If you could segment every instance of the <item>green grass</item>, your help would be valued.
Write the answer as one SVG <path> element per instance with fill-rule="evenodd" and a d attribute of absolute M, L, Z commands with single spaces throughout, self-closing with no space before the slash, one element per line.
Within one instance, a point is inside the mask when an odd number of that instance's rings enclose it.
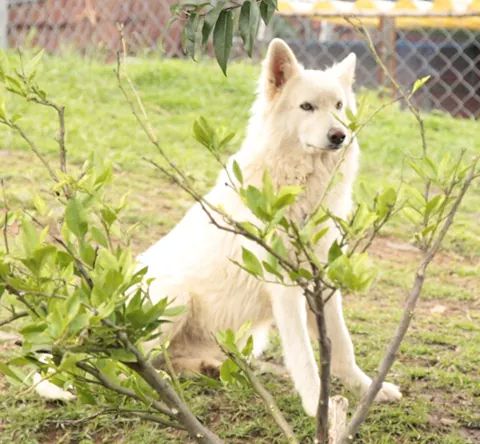
<path fill-rule="evenodd" d="M 389 377 L 403 388 L 404 398 L 398 405 L 375 406 L 362 430 L 360 443 L 474 443 L 480 441 L 480 275 L 480 190 L 478 184 L 469 193 L 444 250 L 433 265 L 412 327 Z M 114 161 L 116 177 L 111 192 L 114 197 L 129 191 L 128 206 L 123 222 L 126 226 L 138 223 L 134 236 L 134 248 L 139 251 L 175 224 L 190 204 L 189 199 L 145 162 L 144 157 L 156 158 L 156 154 L 137 125 L 116 84 L 113 66 L 71 56 L 61 58 L 47 57 L 41 72 L 42 83 L 51 96 L 67 106 L 68 148 L 71 162 L 79 166 L 92 151 Z M 234 151 L 240 145 L 255 89 L 258 67 L 244 63 L 231 65 L 226 79 L 215 64 L 173 60 L 134 60 L 128 65 L 132 77 L 146 103 L 152 124 L 157 130 L 164 149 L 194 178 L 199 189 L 205 192 L 215 179 L 219 166 L 194 142 L 191 132 L 193 120 L 202 114 L 215 124 L 237 133 L 230 150 Z M 70 442 L 189 443 L 184 434 L 133 420 L 99 417 L 84 421 L 94 410 L 74 403 L 64 406 L 46 403 L 30 393 L 21 393 L 0 379 L 0 443 Z M 359 363 L 370 373 L 374 371 L 399 318 L 405 293 L 411 282 L 417 254 L 401 247 L 412 234 L 398 218 L 387 229 L 384 237 L 374 244 L 372 254 L 378 266 L 379 276 L 375 287 L 366 295 L 345 295 L 345 310 L 356 348 Z M 212 389 L 199 382 L 185 381 L 185 394 L 196 414 L 224 438 L 227 443 L 281 443 L 285 442 L 253 391 L 227 388 Z M 373 190 L 399 180 L 404 155 L 420 153 L 419 137 L 413 119 L 408 113 L 394 107 L 381 113 L 359 136 L 363 151 L 360 178 Z M 32 193 L 46 189 L 46 175 L 22 141 L 4 129 L 0 129 L 0 174 L 5 180 L 11 206 L 28 205 Z M 437 114 L 426 116 L 426 131 L 434 157 L 445 151 L 455 154 L 464 148 L 480 153 L 478 122 L 454 119 Z M 306 417 L 288 379 L 264 375 L 264 381 L 275 395 L 302 442 L 311 443 L 314 422 Z M 48 157 L 55 158 L 54 115 L 13 102 L 6 106 L 25 115 L 21 122 L 34 136 Z M 269 359 L 280 363 L 278 339 L 273 337 L 274 344 L 268 355 Z M 370 92 L 367 99 L 373 110 L 381 101 Z M 413 175 L 406 173 L 404 180 L 413 181 Z M 5 346 L 2 351 L 11 354 L 13 348 Z M 344 393 L 340 384 L 334 390 Z"/>

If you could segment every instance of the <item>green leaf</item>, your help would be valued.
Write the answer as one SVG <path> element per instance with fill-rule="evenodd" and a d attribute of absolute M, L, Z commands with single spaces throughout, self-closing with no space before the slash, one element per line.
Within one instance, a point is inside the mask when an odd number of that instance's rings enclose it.
<path fill-rule="evenodd" d="M 250 335 L 247 340 L 246 344 L 242 350 L 241 353 L 244 357 L 249 357 L 251 354 L 253 350 L 253 337 Z"/>
<path fill-rule="evenodd" d="M 236 133 L 232 132 L 228 134 L 220 141 L 220 142 L 218 146 L 219 149 L 221 149 L 225 148 L 228 143 L 234 138 L 235 134 Z"/>
<path fill-rule="evenodd" d="M 265 170 L 262 177 L 263 193 L 265 201 L 267 208 L 268 209 L 272 208 L 274 203 L 275 193 L 275 192 L 271 176 L 268 170 Z M 266 212 L 270 213 L 269 209 L 268 211 Z"/>
<path fill-rule="evenodd" d="M 186 23 L 184 27 L 184 47 L 188 55 L 195 61 L 196 38 L 197 34 L 197 30 L 200 22 L 199 17 L 200 16 L 193 11 L 190 11 L 190 14 Z"/>
<path fill-rule="evenodd" d="M 26 77 L 33 78 L 35 75 L 38 65 L 43 57 L 44 53 L 44 49 L 41 49 L 34 57 L 25 64 L 24 69 L 24 70 Z"/>
<path fill-rule="evenodd" d="M 78 238 L 83 238 L 86 233 L 88 229 L 88 225 L 87 218 L 85 210 L 77 198 L 71 198 L 68 203 L 65 212 L 65 221 L 67 226 L 72 233 Z"/>
<path fill-rule="evenodd" d="M 242 246 L 242 254 L 243 264 L 247 271 L 256 276 L 263 276 L 263 268 L 260 262 L 256 256 L 250 251 Z"/>
<path fill-rule="evenodd" d="M 47 214 L 48 208 L 45 202 L 41 197 L 39 194 L 35 194 L 32 199 L 32 203 L 39 214 L 43 216 Z"/>
<path fill-rule="evenodd" d="M 226 1 L 222 0 L 217 3 L 214 8 L 213 8 L 207 13 L 205 17 L 204 22 L 202 29 L 202 45 L 206 44 L 213 28 L 218 19 L 220 12 L 222 11 Z"/>
<path fill-rule="evenodd" d="M 426 76 L 416 80 L 412 88 L 411 95 L 415 94 L 415 93 L 427 83 L 431 77 L 431 75 L 427 75 L 429 76 Z"/>
<path fill-rule="evenodd" d="M 422 215 L 421 214 L 416 208 L 410 207 L 405 207 L 402 211 L 402 215 L 406 218 L 412 223 L 416 225 L 420 223 L 422 219 Z"/>
<path fill-rule="evenodd" d="M 5 99 L 2 95 L 2 97 L 0 97 L 0 119 L 5 120 L 7 120 L 6 113 L 6 108 Z"/>
<path fill-rule="evenodd" d="M 58 368 L 59 371 L 66 371 L 75 370 L 76 366 L 75 367 L 76 363 L 82 359 L 81 355 L 77 353 L 66 352 L 62 357 L 61 360 L 60 364 Z"/>
<path fill-rule="evenodd" d="M 97 243 L 103 247 L 107 248 L 108 246 L 108 240 L 105 234 L 98 228 L 94 226 L 93 226 L 90 231 L 93 240 Z"/>
<path fill-rule="evenodd" d="M 444 196 L 439 194 L 439 195 L 434 196 L 433 198 L 429 200 L 425 207 L 425 217 L 429 217 L 439 206 L 442 201 Z"/>
<path fill-rule="evenodd" d="M 315 233 L 312 238 L 312 242 L 314 245 L 317 244 L 320 239 L 324 237 L 327 232 L 329 231 L 329 227 L 324 227 L 324 228 Z"/>
<path fill-rule="evenodd" d="M 25 97 L 27 94 L 21 82 L 15 77 L 13 77 L 9 75 L 5 75 L 6 87 L 7 90 L 15 94 Z"/>
<path fill-rule="evenodd" d="M 246 189 L 241 189 L 240 194 L 246 205 L 253 213 L 256 216 L 263 221 L 270 220 L 270 216 L 266 209 L 267 204 L 264 195 L 260 190 L 250 184 Z"/>
<path fill-rule="evenodd" d="M 262 261 L 262 264 L 265 270 L 266 271 L 271 274 L 272 274 L 282 281 L 283 281 L 283 277 L 281 273 L 278 271 L 277 266 L 278 268 L 278 263 L 269 262 L 265 261 Z"/>
<path fill-rule="evenodd" d="M 231 11 L 223 10 L 220 14 L 214 28 L 213 35 L 214 50 L 217 61 L 225 76 L 227 73 L 227 65 L 232 45 L 233 35 L 233 16 Z"/>
<path fill-rule="evenodd" d="M 240 184 L 243 184 L 243 177 L 242 172 L 238 163 L 236 160 L 234 160 L 232 166 L 233 172 L 236 178 Z"/>
<path fill-rule="evenodd" d="M 300 268 L 298 271 L 298 275 L 308 280 L 311 280 L 313 277 L 312 273 L 308 270 L 304 268 Z"/>
<path fill-rule="evenodd" d="M 260 230 L 256 226 L 249 222 L 242 222 L 239 224 L 246 232 L 255 236 L 260 236 Z"/>
<path fill-rule="evenodd" d="M 117 213 L 113 210 L 111 208 L 105 207 L 103 208 L 102 208 L 100 212 L 101 212 L 102 219 L 106 224 L 109 228 L 117 218 Z"/>
<path fill-rule="evenodd" d="M 274 13 L 277 8 L 277 1 L 275 0 L 262 0 L 260 4 L 260 10 L 261 16 L 265 24 L 268 25 Z"/>
<path fill-rule="evenodd" d="M 98 402 L 98 396 L 96 393 L 95 395 L 88 391 L 88 387 L 85 387 L 83 382 L 75 384 L 75 391 L 77 395 L 77 397 L 82 404 L 96 405 Z"/>
<path fill-rule="evenodd" d="M 56 339 L 60 337 L 65 329 L 66 325 L 66 313 L 61 311 L 58 304 L 56 304 L 50 310 L 47 317 L 48 331 L 52 338 Z"/>
<path fill-rule="evenodd" d="M 169 307 L 164 310 L 162 317 L 173 317 L 178 316 L 186 312 L 186 306 L 184 305 L 176 305 L 178 306 Z"/>
<path fill-rule="evenodd" d="M 68 328 L 68 332 L 70 335 L 74 335 L 78 333 L 82 330 L 89 326 L 90 319 L 91 319 L 93 315 L 92 314 L 88 312 L 84 312 L 76 315 L 73 320 L 69 323 Z"/>
<path fill-rule="evenodd" d="M 253 47 L 257 34 L 260 21 L 260 10 L 256 0 L 251 1 L 247 0 L 243 4 L 240 11 L 239 24 L 239 31 L 248 55 L 252 58 Z"/>
<path fill-rule="evenodd" d="M 338 257 L 342 256 L 343 253 L 336 239 L 332 244 L 328 252 L 328 262 L 331 263 L 337 259 Z"/>
<path fill-rule="evenodd" d="M 83 262 L 93 267 L 96 257 L 96 251 L 92 246 L 90 243 L 82 242 L 80 244 L 80 256 Z"/>
<path fill-rule="evenodd" d="M 357 235 L 366 231 L 374 223 L 378 216 L 373 212 L 370 211 L 365 203 L 361 203 L 358 207 L 354 215 L 352 222 L 352 231 Z"/>
<path fill-rule="evenodd" d="M 368 255 L 365 253 L 353 255 L 350 257 L 344 255 L 338 258 L 334 261 L 330 263 L 327 272 L 329 278 L 337 287 L 353 291 L 363 291 L 367 289 L 375 277 L 375 273 L 368 260 Z"/>
<path fill-rule="evenodd" d="M 197 141 L 208 149 L 211 150 L 215 148 L 215 132 L 213 128 L 209 125 L 205 118 L 201 117 L 194 121 L 193 130 L 194 136 Z"/>
<path fill-rule="evenodd" d="M 124 349 L 108 349 L 107 352 L 110 356 L 112 359 L 117 360 L 123 362 L 128 362 L 130 363 L 137 362 L 137 360 L 135 356 L 131 351 Z"/>
<path fill-rule="evenodd" d="M 356 131 L 359 127 L 358 119 L 356 115 L 353 112 L 351 108 L 347 107 L 345 112 L 348 120 L 348 128 L 352 131 Z"/>
<path fill-rule="evenodd" d="M 26 256 L 30 257 L 33 253 L 39 246 L 39 236 L 35 229 L 33 224 L 28 218 L 24 218 L 22 222 L 21 238 L 24 251 Z"/>
<path fill-rule="evenodd" d="M 26 377 L 19 370 L 9 366 L 7 364 L 0 362 L 0 373 L 1 373 L 19 383 L 24 384 L 25 382 Z"/>
<path fill-rule="evenodd" d="M 376 202 L 376 211 L 379 216 L 383 217 L 395 206 L 397 199 L 397 192 L 393 187 L 389 187 L 382 193 L 377 197 Z"/>
<path fill-rule="evenodd" d="M 287 206 L 291 205 L 295 202 L 297 197 L 303 190 L 303 188 L 299 186 L 283 186 L 279 191 L 273 204 L 274 211 L 277 211 Z"/>
<path fill-rule="evenodd" d="M 220 368 L 220 378 L 224 383 L 229 384 L 233 384 L 236 380 L 234 376 L 239 370 L 238 366 L 229 358 L 222 363 L 222 364 Z"/>

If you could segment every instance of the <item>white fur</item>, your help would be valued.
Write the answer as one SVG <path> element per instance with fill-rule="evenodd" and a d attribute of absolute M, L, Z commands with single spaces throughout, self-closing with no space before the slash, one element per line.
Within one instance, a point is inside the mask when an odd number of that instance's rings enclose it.
<path fill-rule="evenodd" d="M 320 389 L 318 371 L 310 339 L 316 339 L 316 327 L 300 289 L 260 282 L 232 263 L 229 259 L 240 260 L 243 245 L 260 256 L 264 254 L 258 246 L 241 237 L 216 228 L 199 205 L 195 204 L 171 232 L 139 256 L 139 263 L 148 266 L 148 277 L 154 279 L 149 292 L 154 302 L 166 296 L 187 307 L 186 312 L 166 325 L 163 336 L 169 338 L 172 362 L 178 370 L 200 371 L 220 365 L 222 356 L 212 337 L 213 333 L 230 328 L 236 330 L 247 321 L 251 321 L 255 344 L 254 353 L 258 356 L 267 344 L 269 328 L 274 321 L 279 331 L 285 363 L 308 414 L 315 416 Z M 351 207 L 351 193 L 358 166 L 359 149 L 357 143 L 334 115 L 346 122 L 345 110 L 347 106 L 356 111 L 352 87 L 356 57 L 352 54 L 337 65 L 325 71 L 305 70 L 299 65 L 290 49 L 283 41 L 276 39 L 271 42 L 263 67 L 257 100 L 254 105 L 246 137 L 240 151 L 229 160 L 229 166 L 235 160 L 239 163 L 246 183 L 259 185 L 264 170 L 268 169 L 276 186 L 298 184 L 306 189 L 289 214 L 300 223 L 316 206 L 340 157 L 346 156 L 339 170 L 340 178 L 327 194 L 326 203 L 331 211 L 341 217 L 346 217 Z M 327 328 L 332 344 L 332 370 L 347 386 L 364 392 L 372 381 L 356 364 L 351 340 L 342 315 L 341 296 L 338 292 L 327 304 Z M 215 186 L 205 197 L 211 204 L 220 206 L 237 221 L 256 220 L 231 188 L 225 185 L 227 181 L 226 173 L 222 171 Z M 338 150 L 329 149 L 328 132 L 333 128 L 342 129 L 348 135 L 343 147 Z M 401 395 L 396 385 L 385 383 L 377 399 L 386 401 L 399 399 Z M 338 233 L 332 225 L 327 235 L 320 243 L 318 253 L 323 256 Z M 305 101 L 315 106 L 314 111 L 304 111 L 299 107 Z M 340 100 L 344 105 L 340 111 L 335 107 Z"/>
<path fill-rule="evenodd" d="M 242 245 L 262 256 L 263 252 L 255 245 L 241 237 L 218 229 L 211 223 L 199 204 L 195 204 L 171 232 L 143 253 L 138 260 L 148 267 L 148 277 L 155 278 L 150 291 L 154 302 L 166 295 L 188 308 L 187 312 L 171 324 L 165 332 L 171 340 L 170 353 L 180 368 L 197 370 L 203 366 L 215 365 L 221 357 L 211 334 L 228 328 L 237 329 L 248 320 L 252 323 L 255 340 L 255 353 L 259 355 L 266 344 L 268 328 L 274 320 L 280 334 L 286 366 L 302 399 L 305 410 L 309 415 L 315 415 L 319 393 L 319 377 L 309 335 L 316 335 L 314 324 L 309 318 L 301 289 L 259 282 L 228 259 L 240 260 Z M 356 110 L 352 88 L 356 57 L 352 54 L 341 63 L 325 71 L 305 70 L 299 65 L 290 49 L 282 40 L 274 39 L 270 45 L 263 68 L 259 90 L 245 140 L 239 152 L 230 159 L 229 166 L 235 159 L 241 167 L 245 182 L 258 185 L 265 169 L 269 170 L 276 186 L 299 184 L 306 188 L 289 215 L 300 221 L 315 208 L 330 179 L 332 170 L 341 156 L 346 156 L 340 168 L 340 178 L 327 195 L 326 202 L 332 212 L 345 218 L 351 207 L 351 189 L 358 167 L 359 147 L 349 134 L 342 149 L 330 150 L 327 132 L 334 127 L 347 131 L 334 115 L 346 122 L 345 108 Z M 356 364 L 351 340 L 342 316 L 341 297 L 339 293 L 327 304 L 327 325 L 333 348 L 332 371 L 349 386 L 364 392 L 372 381 Z M 231 188 L 226 186 L 227 176 L 222 171 L 215 186 L 206 196 L 206 200 L 221 207 L 237 221 L 256 220 Z M 401 395 L 396 386 L 385 384 L 378 397 L 381 401 L 399 399 Z M 319 254 L 324 254 L 337 234 L 333 226 L 319 247 Z M 315 111 L 304 111 L 299 107 L 304 101 L 315 105 Z M 345 103 L 341 110 L 334 108 L 339 101 Z"/>

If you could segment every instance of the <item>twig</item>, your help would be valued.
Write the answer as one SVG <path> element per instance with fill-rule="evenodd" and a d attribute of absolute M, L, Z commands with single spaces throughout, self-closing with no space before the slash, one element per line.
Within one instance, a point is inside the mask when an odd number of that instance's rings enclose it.
<path fill-rule="evenodd" d="M 117 384 L 113 382 L 109 379 L 101 372 L 93 366 L 82 361 L 76 363 L 77 367 L 83 370 L 88 373 L 102 383 L 103 386 L 119 394 L 138 401 L 145 402 L 142 398 L 133 391 L 129 389 Z M 154 409 L 168 416 L 175 418 L 175 414 L 164 404 L 158 400 L 150 399 L 149 398 L 149 402 Z"/>
<path fill-rule="evenodd" d="M 24 311 L 23 311 L 12 314 L 13 315 L 8 318 L 1 321 L 0 322 L 0 327 L 1 327 L 15 321 L 16 320 L 24 317 L 28 315 L 28 312 Z"/>
<path fill-rule="evenodd" d="M 388 78 L 396 90 L 406 102 L 409 109 L 414 116 L 418 123 L 419 127 L 422 144 L 423 155 L 426 156 L 427 150 L 427 146 L 424 122 L 418 109 L 414 105 L 411 100 L 411 95 L 407 94 L 396 80 L 385 64 L 382 58 L 379 54 L 377 50 L 370 34 L 366 27 L 361 23 L 354 23 L 349 17 L 345 17 L 345 20 L 355 29 L 363 34 L 367 41 L 369 48 L 377 63 Z"/>
<path fill-rule="evenodd" d="M 445 236 L 453 222 L 456 213 L 466 193 L 475 177 L 476 169 L 478 158 L 471 167 L 459 194 L 456 198 L 433 245 L 426 251 L 422 260 L 416 272 L 414 282 L 408 296 L 401 320 L 391 341 L 387 348 L 377 374 L 366 393 L 362 398 L 347 428 L 340 438 L 339 444 L 348 444 L 352 442 L 360 426 L 366 418 L 369 409 L 382 385 L 383 382 L 395 359 L 397 353 L 413 317 L 415 306 L 420 295 L 424 283 L 426 270 L 438 251 Z"/>
<path fill-rule="evenodd" d="M 35 143 L 33 142 L 19 125 L 8 120 L 0 120 L 0 123 L 3 124 L 16 131 L 20 136 L 28 145 L 32 151 L 37 157 L 41 162 L 47 170 L 50 176 L 55 182 L 59 181 L 57 176 L 47 161 L 41 153 Z"/>
<path fill-rule="evenodd" d="M 235 363 L 242 371 L 249 381 L 252 387 L 262 400 L 268 412 L 282 431 L 287 439 L 287 443 L 295 444 L 299 443 L 290 425 L 286 420 L 271 394 L 263 385 L 249 366 L 243 361 L 233 354 L 228 352 L 229 351 L 222 347 L 222 349 Z"/>
<path fill-rule="evenodd" d="M 3 178 L 0 181 L 2 189 L 4 205 L 4 215 L 3 236 L 5 248 L 6 253 L 9 254 L 10 252 L 9 248 L 8 233 L 8 226 L 9 208 L 5 190 L 5 184 Z"/>
<path fill-rule="evenodd" d="M 65 136 L 66 132 L 65 119 L 65 106 L 57 104 L 49 100 L 44 98 L 40 99 L 38 97 L 41 97 L 41 94 L 37 87 L 32 86 L 32 90 L 39 96 L 28 100 L 43 106 L 49 107 L 55 110 L 57 114 L 58 124 L 58 134 L 56 140 L 59 146 L 59 163 L 60 169 L 63 173 L 67 174 L 67 154 Z"/>
<path fill-rule="evenodd" d="M 35 307 L 26 300 L 25 297 L 24 293 L 15 288 L 9 284 L 8 283 L 3 285 L 5 285 L 5 290 L 13 295 L 15 295 L 17 299 L 21 302 L 33 313 L 38 317 L 40 317 Z"/>
<path fill-rule="evenodd" d="M 160 396 L 183 425 L 191 436 L 201 444 L 220 444 L 224 442 L 216 435 L 202 424 L 192 413 L 172 387 L 163 379 L 152 365 L 131 342 L 125 332 L 119 330 L 118 336 L 126 348 L 135 355 L 137 362 L 125 364 L 141 376 Z"/>
<path fill-rule="evenodd" d="M 45 422 L 58 425 L 68 425 L 77 426 L 91 421 L 102 415 L 131 415 L 148 421 L 153 422 L 169 427 L 173 427 L 177 429 L 184 429 L 181 424 L 173 423 L 158 416 L 150 412 L 139 410 L 123 409 L 114 407 L 112 408 L 106 408 L 91 415 L 84 418 L 77 419 L 49 420 Z"/>

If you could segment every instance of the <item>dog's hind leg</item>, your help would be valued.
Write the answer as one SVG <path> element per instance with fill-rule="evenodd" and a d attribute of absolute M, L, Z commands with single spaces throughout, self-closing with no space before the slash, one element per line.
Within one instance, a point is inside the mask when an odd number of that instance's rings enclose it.
<path fill-rule="evenodd" d="M 225 357 L 218 346 L 214 339 L 213 333 L 203 328 L 197 323 L 197 319 L 189 315 L 185 320 L 181 328 L 171 340 L 167 351 L 174 371 L 185 376 L 189 376 L 199 373 L 212 377 L 218 377 L 221 364 Z"/>

